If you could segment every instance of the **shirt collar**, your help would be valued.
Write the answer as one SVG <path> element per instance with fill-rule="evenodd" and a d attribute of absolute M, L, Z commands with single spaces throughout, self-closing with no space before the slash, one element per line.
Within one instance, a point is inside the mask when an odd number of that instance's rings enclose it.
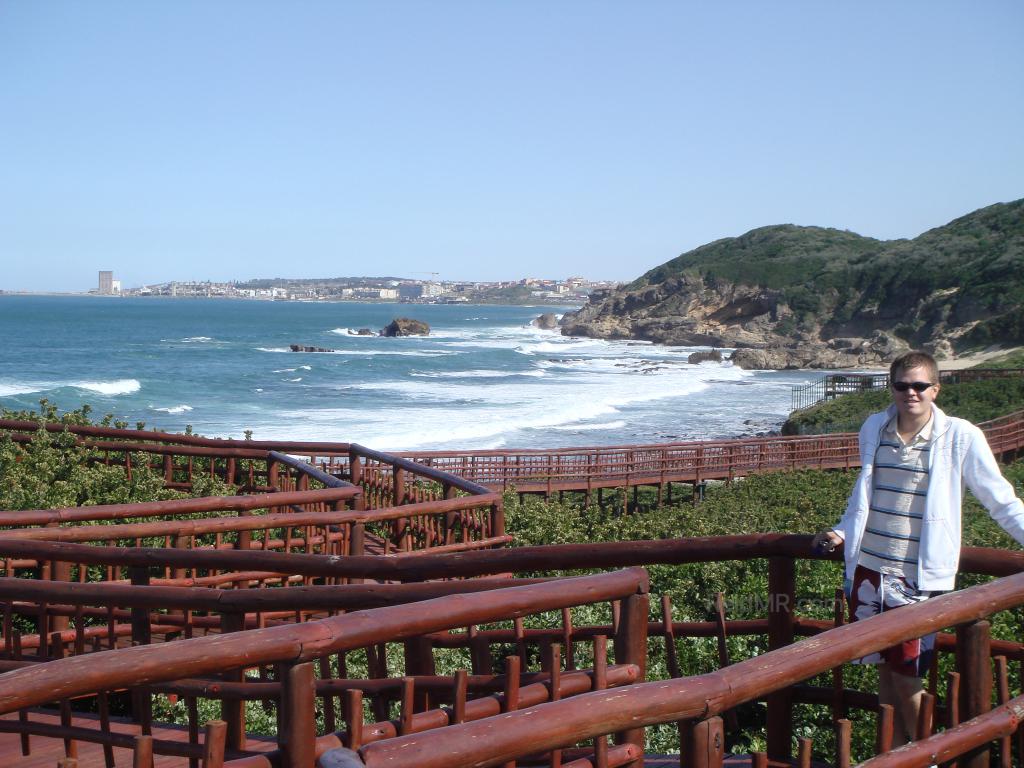
<path fill-rule="evenodd" d="M 912 438 L 906 445 L 928 442 L 931 438 L 935 419 L 934 415 Z M 893 415 L 886 424 L 883 431 L 898 442 L 902 442 L 902 438 L 899 437 L 897 429 L 897 415 Z"/>

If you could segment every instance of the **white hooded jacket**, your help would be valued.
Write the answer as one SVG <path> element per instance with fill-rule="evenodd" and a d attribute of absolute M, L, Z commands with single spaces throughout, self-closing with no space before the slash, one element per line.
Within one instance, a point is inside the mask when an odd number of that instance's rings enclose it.
<path fill-rule="evenodd" d="M 966 420 L 948 416 L 933 404 L 932 442 L 929 457 L 929 484 L 919 546 L 918 587 L 923 590 L 954 590 L 961 545 L 961 513 L 963 490 L 966 485 L 988 511 L 991 517 L 1019 543 L 1024 545 L 1024 503 L 1017 497 L 1014 487 L 1004 478 L 982 431 Z M 885 411 L 873 414 L 866 419 L 859 433 L 859 450 L 862 467 L 850 496 L 845 513 L 833 531 L 843 538 L 847 579 L 852 579 L 859 557 L 863 533 L 867 524 L 873 484 L 872 479 L 875 455 L 884 427 L 896 413 L 894 405 Z"/>

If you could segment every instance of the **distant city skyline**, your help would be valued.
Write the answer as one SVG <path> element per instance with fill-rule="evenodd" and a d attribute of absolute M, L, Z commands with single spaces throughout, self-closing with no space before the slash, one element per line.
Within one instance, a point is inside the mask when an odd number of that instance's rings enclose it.
<path fill-rule="evenodd" d="M 98 270 L 97 286 L 86 293 L 102 296 L 153 297 L 199 297 L 309 301 L 403 301 L 417 303 L 457 303 L 479 301 L 487 303 L 513 303 L 536 300 L 549 303 L 586 303 L 592 291 L 616 287 L 617 282 L 593 280 L 578 276 L 561 279 L 529 277 L 506 281 L 470 281 L 408 278 L 399 276 L 329 277 L 292 279 L 284 278 L 258 278 L 236 281 L 189 280 L 154 283 L 138 286 L 123 286 L 111 270 Z"/>
<path fill-rule="evenodd" d="M 1011 0 L 969 4 L 947 0 L 842 4 L 730 2 L 718 4 L 660 0 L 630 5 L 604 0 L 480 4 L 465 0 L 356 2 L 237 0 L 138 3 L 131 0 L 0 4 L 0 290 L 85 291 L 95 289 L 97 269 L 112 270 L 125 288 L 173 281 L 385 275 L 493 282 L 531 275 L 628 281 L 687 250 L 761 226 L 789 223 L 840 228 L 881 239 L 910 238 L 983 206 L 1024 197 L 1024 4 Z"/>

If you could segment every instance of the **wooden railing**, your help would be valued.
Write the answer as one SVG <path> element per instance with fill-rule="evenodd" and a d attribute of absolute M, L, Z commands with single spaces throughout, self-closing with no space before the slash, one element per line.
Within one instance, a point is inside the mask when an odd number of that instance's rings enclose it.
<path fill-rule="evenodd" d="M 676 680 L 641 683 L 619 689 L 611 696 L 593 692 L 565 701 L 546 703 L 501 716 L 421 734 L 400 736 L 362 747 L 357 754 L 367 768 L 453 768 L 457 766 L 497 766 L 527 755 L 559 750 L 569 742 L 595 740 L 596 765 L 639 765 L 644 756 L 630 742 L 608 745 L 608 733 L 669 723 L 683 723 L 689 738 L 686 766 L 721 765 L 725 733 L 723 717 L 734 707 L 764 698 L 792 703 L 792 686 L 855 659 L 941 627 L 958 625 L 958 651 L 967 659 L 983 657 L 985 665 L 964 661 L 956 684 L 966 692 L 977 689 L 990 693 L 993 685 L 986 652 L 989 646 L 987 615 L 1024 604 L 1024 575 L 1018 575 L 915 605 L 905 611 L 885 613 L 861 622 L 840 627 L 748 660 L 736 662 L 713 673 Z M 980 743 L 977 732 L 985 726 L 971 720 L 989 712 L 990 701 L 965 695 L 968 706 L 960 711 L 964 722 L 958 732 L 948 731 L 938 738 L 946 742 L 945 758 L 967 754 Z M 880 758 L 879 764 L 928 765 L 924 757 L 935 752 L 926 741 L 904 759 Z M 849 763 L 849 721 L 840 724 L 840 765 Z M 788 737 L 784 746 L 769 744 L 769 755 L 778 761 L 790 759 Z M 986 751 L 972 754 L 962 765 L 988 766 Z M 881 745 L 885 753 L 891 745 L 891 734 L 882 732 Z M 801 764 L 810 764 L 810 746 L 803 749 Z M 929 721 L 922 735 L 927 739 L 933 726 Z M 994 736 L 1006 731 L 990 731 Z"/>
<path fill-rule="evenodd" d="M 218 477 L 230 477 L 229 462 L 233 460 L 237 479 L 243 486 L 265 491 L 272 487 L 299 488 L 304 481 L 296 474 L 286 485 L 280 481 L 282 464 L 268 454 L 298 456 L 325 475 L 352 481 L 363 489 L 363 503 L 368 510 L 404 503 L 448 499 L 461 494 L 483 496 L 489 493 L 511 490 L 549 495 L 567 491 L 585 492 L 588 504 L 593 494 L 608 488 L 656 487 L 659 501 L 672 501 L 673 483 L 692 484 L 695 488 L 707 480 L 729 480 L 762 472 L 802 469 L 857 469 L 860 465 L 856 433 L 786 437 L 782 436 L 642 445 L 600 446 L 578 448 L 384 453 L 351 443 L 330 443 L 223 441 L 123 430 L 128 438 L 148 437 L 147 443 L 88 443 L 97 428 L 70 428 L 86 438 L 86 444 L 103 447 L 108 461 L 126 461 L 124 450 L 162 456 L 167 478 L 175 477 L 174 487 L 187 487 L 193 473 L 193 461 L 196 456 L 215 456 L 207 470 Z M 1024 410 L 980 424 L 994 453 L 1008 458 L 1024 447 Z M 482 511 L 464 525 L 495 536 L 504 534 L 500 504 L 485 515 Z M 184 439 L 204 441 L 201 446 L 176 442 Z M 260 445 L 255 454 L 239 446 Z M 261 457 L 267 461 L 266 468 L 253 462 Z M 103 437 L 121 432 L 105 429 Z M 9 422 L 0 421 L 0 429 L 8 428 Z M 223 459 L 223 470 L 215 462 Z"/>
<path fill-rule="evenodd" d="M 15 580 L 0 580 L 8 618 L 13 606 L 24 609 L 30 603 L 59 606 L 76 617 L 76 630 L 49 633 L 49 646 L 7 633 L 5 673 L 0 675 L 0 712 L 11 712 L 47 702 L 55 685 L 65 699 L 93 694 L 106 702 L 119 688 L 146 690 L 144 702 L 136 694 L 132 712 L 147 731 L 154 725 L 149 697 L 155 692 L 188 698 L 193 713 L 197 697 L 222 701 L 229 755 L 245 754 L 247 741 L 241 703 L 251 698 L 274 704 L 280 719 L 279 743 L 290 765 L 312 765 L 312 753 L 342 743 L 328 731 L 319 741 L 311 727 L 315 700 L 319 699 L 333 731 L 337 697 L 344 698 L 345 733 L 358 735 L 362 743 L 436 725 L 446 714 L 429 702 L 450 700 L 466 721 L 500 712 L 513 695 L 522 705 L 543 701 L 551 695 L 550 674 L 528 671 L 525 655 L 503 658 L 504 673 L 495 673 L 491 647 L 537 642 L 537 633 L 523 630 L 523 616 L 614 600 L 623 602 L 617 626 L 594 631 L 579 627 L 571 635 L 576 643 L 588 641 L 594 649 L 593 666 L 579 665 L 562 673 L 554 695 L 561 698 L 593 689 L 623 685 L 643 678 L 642 615 L 634 603 L 646 605 L 646 574 L 636 570 L 544 583 L 499 580 L 382 587 L 328 587 L 233 591 L 45 584 L 20 594 Z M 473 660 L 473 675 L 436 676 L 430 649 L 435 646 L 466 649 Z M 101 722 L 92 732 L 71 724 L 71 714 L 62 708 L 63 734 L 75 739 L 123 747 L 126 740 Z M 184 743 L 164 740 L 149 744 L 155 752 L 197 758 L 204 752 L 198 740 L 199 722 L 190 714 L 190 728 L 196 738 Z M 388 678 L 385 643 L 406 641 L 406 678 Z M 17 721 L 0 721 L 0 731 L 52 736 L 53 727 L 25 715 Z M 370 605 L 392 604 L 375 610 L 371 618 L 359 613 L 297 624 L 304 617 Z M 349 677 L 345 655 L 365 648 L 369 675 Z M 401 700 L 404 714 L 396 726 L 389 722 L 388 703 Z M 605 636 L 612 638 L 618 653 L 615 665 L 605 662 Z M 376 723 L 363 724 L 362 696 L 369 696 Z M 121 636 L 136 646 L 102 653 L 92 645 L 111 647 Z M 98 611 L 106 624 L 87 630 L 80 621 Z M 334 569 L 339 561 L 320 557 L 312 570 Z M 109 552 L 107 563 L 131 561 L 130 553 Z M 171 637 L 188 637 L 213 630 L 219 635 L 166 643 Z M 261 670 L 257 679 L 243 677 L 240 667 Z M 55 547 L 34 543 L 29 551 L 41 558 L 39 547 Z M 220 553 L 206 553 L 205 561 L 217 561 Z M 90 547 L 87 555 L 96 557 L 100 548 Z M 410 600 L 431 602 L 405 607 Z M 111 613 L 110 603 L 125 607 Z M 287 556 L 261 555 L 276 561 Z M 484 626 L 508 620 L 510 625 Z M 547 632 L 554 641 L 563 635 Z"/>
<path fill-rule="evenodd" d="M 0 527 L 18 527 L 10 536 L 63 541 L 84 541 L 135 546 L 158 543 L 181 548 L 208 546 L 349 554 L 460 550 L 507 545 L 501 496 L 468 480 L 397 457 L 349 444 L 208 440 L 191 436 L 85 426 L 42 425 L 49 432 L 68 431 L 75 435 L 91 461 L 122 466 L 128 478 L 145 467 L 157 474 L 168 488 L 191 491 L 200 473 L 251 495 L 124 505 L 96 506 L 58 510 L 0 511 Z M 28 442 L 40 425 L 23 421 L 0 421 L 0 430 L 7 430 L 17 442 Z M 337 477 L 341 467 L 349 477 L 355 469 L 356 483 Z M 138 518 L 164 518 L 160 521 L 138 522 Z M 108 525 L 86 525 L 100 520 Z"/>
<path fill-rule="evenodd" d="M 772 436 L 758 438 L 635 446 L 617 446 L 544 450 L 438 451 L 407 452 L 402 455 L 454 475 L 460 475 L 488 487 L 549 495 L 559 491 L 581 491 L 588 495 L 601 488 L 647 486 L 657 487 L 660 498 L 665 491 L 671 492 L 671 483 L 700 483 L 705 480 L 727 480 L 758 473 L 799 469 L 854 469 L 860 466 L 856 433 L 792 437 Z M 979 425 L 983 430 L 993 451 L 998 455 L 1012 455 L 1024 446 L 1024 410 Z"/>
<path fill-rule="evenodd" d="M 0 729 L 40 739 L 69 739 L 198 759 L 209 746 L 201 740 L 197 700 L 220 702 L 226 755 L 236 767 L 258 766 L 331 764 L 331 749 L 350 746 L 364 765 L 494 765 L 539 754 L 549 766 L 585 759 L 596 765 L 632 765 L 643 757 L 643 728 L 678 721 L 690 765 L 715 766 L 714 755 L 694 745 L 722 742 L 730 710 L 747 702 L 767 701 L 768 751 L 774 761 L 788 758 L 802 703 L 830 704 L 837 720 L 839 764 L 850 758 L 846 708 L 878 710 L 878 740 L 884 748 L 892 723 L 873 695 L 843 687 L 843 662 L 933 629 L 957 627 L 956 634 L 940 635 L 939 649 L 958 658 L 958 676 L 932 680 L 926 710 L 935 714 L 924 734 L 946 717 L 945 754 L 959 755 L 1007 732 L 1006 716 L 952 728 L 985 712 L 994 686 L 1001 704 L 1010 698 L 1005 662 L 999 660 L 993 681 L 989 658 L 1024 661 L 1021 643 L 991 640 L 984 618 L 1024 602 L 1023 554 L 965 548 L 962 570 L 1009 577 L 853 625 L 799 615 L 797 561 L 812 557 L 809 536 L 766 535 L 545 547 L 394 558 L 297 555 L 269 552 L 123 548 L 0 538 L 0 560 L 64 561 L 134 573 L 135 587 L 0 579 L 4 639 L 0 667 L 0 712 L 25 712 L 16 720 L 0 719 Z M 720 598 L 711 621 L 676 621 L 668 598 L 654 601 L 661 615 L 649 615 L 646 577 L 636 570 L 543 583 L 462 580 L 401 585 L 296 586 L 265 590 L 185 589 L 144 585 L 151 569 L 243 570 L 298 574 L 303 581 L 412 581 L 493 574 L 764 558 L 768 564 L 763 618 L 730 620 Z M 751 659 L 722 658 L 722 669 L 708 674 L 646 683 L 648 637 L 660 638 L 670 662 L 679 644 L 736 635 L 766 635 L 769 651 Z M 129 690 L 139 737 L 119 735 L 99 721 L 78 721 L 66 702 L 92 695 L 104 712 L 119 690 Z M 153 695 L 175 695 L 187 701 L 189 737 L 161 729 L 150 705 Z M 262 700 L 280 721 L 276 740 L 270 744 L 245 728 L 242 703 Z M 70 623 L 62 629 L 47 625 L 35 634 L 18 634 L 15 615 L 63 617 Z M 603 608 L 604 623 L 581 620 L 575 606 L 619 601 Z M 835 676 L 827 687 L 807 685 L 805 680 L 832 669 Z M 55 702 L 59 721 L 26 708 Z M 471 669 L 452 672 L 450 653 L 463 654 Z M 817 748 L 803 741 L 800 765 Z M 323 714 L 323 728 L 314 726 L 313 711 Z M 365 723 L 363 699 L 368 697 L 370 721 Z M 356 612 L 321 619 L 336 610 Z"/>

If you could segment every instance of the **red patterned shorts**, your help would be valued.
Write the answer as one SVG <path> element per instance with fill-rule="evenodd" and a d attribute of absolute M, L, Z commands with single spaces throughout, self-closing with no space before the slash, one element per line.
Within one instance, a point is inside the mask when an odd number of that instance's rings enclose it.
<path fill-rule="evenodd" d="M 862 566 L 856 567 L 851 591 L 847 595 L 853 621 L 862 620 L 899 607 L 923 601 L 940 593 L 935 591 L 919 590 L 916 585 L 902 577 L 879 573 Z M 894 672 L 908 676 L 924 677 L 930 668 L 935 650 L 935 633 L 919 639 L 909 640 L 864 657 L 853 663 L 870 664 L 887 663 Z"/>

